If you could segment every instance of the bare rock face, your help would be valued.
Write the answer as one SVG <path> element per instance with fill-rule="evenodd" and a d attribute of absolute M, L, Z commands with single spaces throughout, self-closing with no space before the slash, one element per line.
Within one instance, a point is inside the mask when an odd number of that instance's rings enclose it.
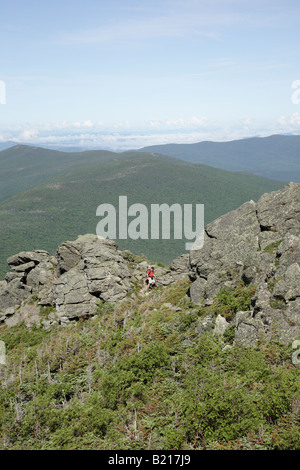
<path fill-rule="evenodd" d="M 53 322 L 62 322 L 94 314 L 97 302 L 101 300 L 112 302 L 123 300 L 131 289 L 131 273 L 123 256 L 117 249 L 117 244 L 109 240 L 101 240 L 95 235 L 87 235 L 78 237 L 75 241 L 65 242 L 59 246 L 53 258 L 45 251 L 22 252 L 8 259 L 8 264 L 11 269 L 0 286 L 0 320 L 4 321 L 14 313 L 24 310 L 24 301 L 35 301 L 42 307 L 48 307 L 48 310 L 52 310 L 51 317 Z"/>
<path fill-rule="evenodd" d="M 201 250 L 189 252 L 193 283 L 190 292 L 192 301 L 198 304 L 212 302 L 215 295 L 225 286 L 233 286 L 242 281 L 247 285 L 256 286 L 256 292 L 252 300 L 251 312 L 238 312 L 235 319 L 236 328 L 235 341 L 245 344 L 256 344 L 259 337 L 269 339 L 276 333 L 280 340 L 287 342 L 300 335 L 300 184 L 291 183 L 278 191 L 264 194 L 257 203 L 251 201 L 214 221 L 206 227 L 204 245 Z"/>
<path fill-rule="evenodd" d="M 50 256 L 46 251 L 38 250 L 31 252 L 22 252 L 9 258 L 8 263 L 10 270 L 0 285 L 0 320 L 11 326 L 21 321 L 29 325 L 41 323 L 46 327 L 59 323 L 63 323 L 80 318 L 94 315 L 99 301 L 114 303 L 121 301 L 128 295 L 136 284 L 144 280 L 148 265 L 147 260 L 140 263 L 128 262 L 126 253 L 118 250 L 117 243 L 111 240 L 99 238 L 95 235 L 87 234 L 79 237 L 74 241 L 66 241 L 58 247 L 54 256 Z M 182 255 L 168 268 L 157 267 L 158 284 L 165 286 L 188 274 L 189 270 L 189 255 Z M 47 312 L 47 318 L 40 320 L 38 311 Z"/>
<path fill-rule="evenodd" d="M 3 317 L 4 310 L 20 305 L 22 301 L 26 299 L 32 292 L 32 286 L 26 282 L 28 277 L 30 281 L 31 274 L 33 270 L 38 272 L 43 264 L 49 262 L 50 257 L 47 252 L 41 250 L 37 250 L 32 252 L 22 252 L 16 255 L 11 256 L 7 261 L 8 264 L 11 270 L 6 276 L 4 281 L 0 284 L 0 308 Z M 51 277 L 51 273 L 49 272 L 46 279 L 36 280 L 37 284 L 40 285 L 44 282 L 48 282 Z"/>

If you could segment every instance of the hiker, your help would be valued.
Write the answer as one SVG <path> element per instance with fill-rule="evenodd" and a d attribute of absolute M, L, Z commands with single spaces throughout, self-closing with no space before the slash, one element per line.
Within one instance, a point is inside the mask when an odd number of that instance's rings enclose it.
<path fill-rule="evenodd" d="M 148 284 L 148 288 L 150 289 L 154 286 L 156 282 L 156 278 L 154 272 L 154 267 L 149 266 L 148 269 L 147 274 L 147 278 L 146 283 Z"/>

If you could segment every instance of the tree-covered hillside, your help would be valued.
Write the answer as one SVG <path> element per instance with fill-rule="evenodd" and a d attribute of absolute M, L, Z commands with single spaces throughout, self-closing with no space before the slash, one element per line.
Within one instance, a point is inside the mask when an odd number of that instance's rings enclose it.
<path fill-rule="evenodd" d="M 272 179 L 289 181 L 300 182 L 300 135 L 273 135 L 266 137 L 254 137 L 224 142 L 218 142 L 206 141 L 189 144 L 170 144 L 150 146 L 140 150 L 151 152 L 157 152 L 191 162 L 196 163 L 200 163 L 231 171 L 245 171 Z"/>
<path fill-rule="evenodd" d="M 78 160 L 77 167 L 63 171 L 45 182 L 5 200 L 0 205 L 1 240 L 0 261 L 0 278 L 4 277 L 7 268 L 6 259 L 17 252 L 38 249 L 44 249 L 52 253 L 61 242 L 72 239 L 81 233 L 96 233 L 96 226 L 100 219 L 96 215 L 96 209 L 100 204 L 111 203 L 118 210 L 119 196 L 127 196 L 129 206 L 135 203 L 145 204 L 150 215 L 151 204 L 193 204 L 204 204 L 206 224 L 248 200 L 257 200 L 263 193 L 281 188 L 284 184 L 248 174 L 225 171 L 203 165 L 198 165 L 159 155 L 130 152 L 121 155 L 105 153 L 100 159 L 99 153 L 92 153 L 100 162 L 78 167 L 82 162 Z M 120 249 L 127 249 L 136 254 L 145 254 L 150 260 L 168 263 L 185 251 L 185 240 L 173 240 L 173 229 L 171 229 L 171 240 L 131 239 L 119 241 Z M 34 159 L 34 169 L 29 164 L 31 177 L 37 178 L 35 171 L 38 160 Z M 26 149 L 27 159 L 33 159 L 32 154 Z M 41 173 L 43 156 L 41 153 L 39 170 Z M 71 158 L 68 153 L 61 158 Z M 59 152 L 54 152 L 56 160 Z M 40 152 L 36 149 L 30 152 Z M 83 155 L 91 153 L 86 151 Z"/>

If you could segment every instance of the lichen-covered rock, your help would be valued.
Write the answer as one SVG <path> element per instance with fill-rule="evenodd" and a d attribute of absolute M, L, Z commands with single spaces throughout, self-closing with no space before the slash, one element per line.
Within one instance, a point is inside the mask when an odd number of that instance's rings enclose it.
<path fill-rule="evenodd" d="M 0 311 L 6 309 L 10 307 L 15 307 L 19 306 L 22 302 L 24 300 L 30 295 L 32 291 L 27 285 L 22 282 L 20 278 L 15 278 L 10 281 L 12 282 L 7 283 L 0 288 Z"/>
<path fill-rule="evenodd" d="M 50 306 L 55 313 L 53 321 L 64 321 L 94 314 L 97 302 L 104 300 L 110 302 L 116 302 L 123 299 L 131 289 L 131 273 L 123 256 L 117 249 L 117 244 L 113 241 L 100 239 L 95 235 L 88 234 L 79 237 L 74 241 L 66 241 L 59 246 L 54 257 L 41 250 L 30 252 L 22 252 L 9 258 L 8 263 L 11 270 L 6 276 L 6 280 L 1 283 L 0 290 L 0 306 L 2 321 L 11 316 L 11 311 L 7 314 L 9 308 L 15 307 L 18 312 L 14 319 L 27 319 L 27 310 L 23 301 L 34 300 L 41 307 Z"/>
<path fill-rule="evenodd" d="M 119 251 L 116 241 L 100 238 L 92 234 L 80 235 L 75 241 L 66 241 L 58 247 L 54 256 L 50 256 L 47 252 L 40 250 L 29 252 L 22 252 L 9 258 L 8 262 L 11 270 L 0 284 L 0 321 L 5 321 L 9 326 L 24 320 L 29 326 L 33 318 L 29 318 L 31 312 L 36 322 L 36 311 L 48 309 L 50 313 L 47 318 L 41 319 L 41 324 L 48 327 L 52 324 L 62 323 L 79 318 L 94 315 L 98 301 L 115 303 L 123 300 L 138 283 L 142 284 L 146 275 L 148 263 L 144 261 L 140 263 L 128 261 L 128 254 Z M 188 255 L 183 255 L 172 263 L 170 268 L 157 267 L 157 274 L 160 285 L 167 285 L 189 272 L 189 260 Z M 36 307 L 28 309 L 27 303 Z"/>
<path fill-rule="evenodd" d="M 265 194 L 255 203 L 251 201 L 217 219 L 206 227 L 204 245 L 201 250 L 189 252 L 193 283 L 190 290 L 191 299 L 195 304 L 211 303 L 221 288 L 241 283 L 256 286 L 256 292 L 252 300 L 251 311 L 237 313 L 236 318 L 236 341 L 246 344 L 255 344 L 260 334 L 268 340 L 274 332 L 280 340 L 287 342 L 300 335 L 300 309 L 296 310 L 300 300 L 300 183 L 290 183 L 280 190 Z"/>
<path fill-rule="evenodd" d="M 10 268 L 15 268 L 19 266 L 20 266 L 24 267 L 27 263 L 33 262 L 35 266 L 36 265 L 44 261 L 48 260 L 49 256 L 49 255 L 46 251 L 42 250 L 34 250 L 36 251 L 28 252 L 21 252 L 8 258 L 7 262 Z"/>

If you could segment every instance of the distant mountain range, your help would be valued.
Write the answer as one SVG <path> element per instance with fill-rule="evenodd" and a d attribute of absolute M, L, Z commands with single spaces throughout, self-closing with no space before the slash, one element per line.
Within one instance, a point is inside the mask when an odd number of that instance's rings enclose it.
<path fill-rule="evenodd" d="M 41 146 L 37 144 L 33 144 L 30 146 L 33 146 L 51 149 L 51 150 L 55 150 L 67 152 L 80 152 L 90 150 L 88 149 L 83 147 L 75 146 L 63 146 L 56 144 L 58 145 L 43 145 Z M 6 142 L 0 142 L 0 151 L 5 150 L 14 146 L 19 145 L 29 145 L 18 142 L 8 141 Z"/>
<path fill-rule="evenodd" d="M 170 144 L 154 145 L 141 148 L 138 151 L 163 154 L 169 156 L 193 163 L 200 163 L 214 167 L 230 171 L 245 171 L 268 178 L 283 181 L 289 181 L 300 182 L 300 135 L 274 135 L 266 137 L 257 137 L 247 138 L 225 142 L 204 141 L 190 144 L 178 144 L 174 143 Z M 81 153 L 89 151 L 100 151 L 82 148 L 76 146 L 72 147 L 64 147 L 57 145 L 43 145 L 43 150 L 55 150 L 66 154 L 73 153 Z M 0 142 L 0 151 L 15 147 L 16 143 L 9 141 L 7 142 Z M 33 144 L 32 146 L 25 145 L 31 149 L 38 146 Z M 104 147 L 101 151 L 114 151 Z"/>
<path fill-rule="evenodd" d="M 65 171 L 74 169 L 78 167 L 83 167 L 87 165 L 98 164 L 108 161 L 112 161 L 119 156 L 113 152 L 105 151 L 71 152 L 65 152 L 25 145 L 16 145 L 0 152 L 0 202 L 20 192 L 20 191 L 29 189 L 44 182 L 57 175 Z"/>
<path fill-rule="evenodd" d="M 190 144 L 171 144 L 148 146 L 141 149 L 139 151 L 154 152 L 160 153 L 194 163 L 200 163 L 219 168 L 231 171 L 245 171 L 271 179 L 300 182 L 300 135 L 274 135 L 267 137 L 256 137 L 226 142 L 215 142 L 207 141 Z"/>
<path fill-rule="evenodd" d="M 68 153 L 28 146 L 19 145 L 0 152 L 0 226 L 0 279 L 7 270 L 6 259 L 17 252 L 38 249 L 45 249 L 51 253 L 62 241 L 75 239 L 80 233 L 96 233 L 96 226 L 100 219 L 96 215 L 96 209 L 100 204 L 109 203 L 117 208 L 119 196 L 124 195 L 128 197 L 128 204 L 141 203 L 150 208 L 150 204 L 205 204 L 205 224 L 251 199 L 256 200 L 264 193 L 281 188 L 285 182 L 271 180 L 251 174 L 227 171 L 200 164 L 195 164 L 157 153 L 133 152 L 116 153 L 107 151 L 96 151 Z M 118 240 L 120 249 L 127 249 L 137 254 L 145 254 L 150 260 L 168 263 L 185 251 L 185 240 L 128 240 Z"/>

